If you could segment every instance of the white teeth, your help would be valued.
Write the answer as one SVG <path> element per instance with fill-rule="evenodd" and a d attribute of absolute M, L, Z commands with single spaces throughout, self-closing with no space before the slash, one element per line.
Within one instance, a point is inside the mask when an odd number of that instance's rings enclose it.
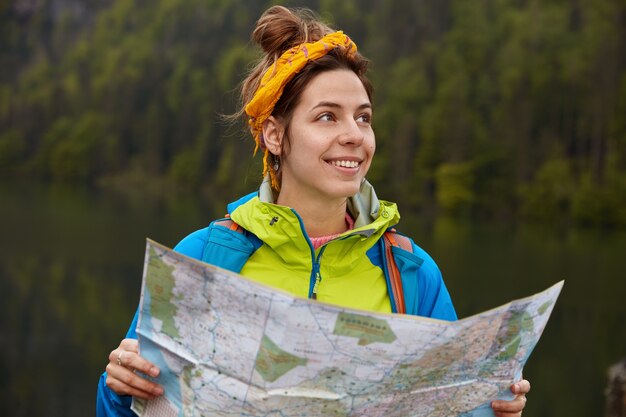
<path fill-rule="evenodd" d="M 359 166 L 359 162 L 355 161 L 348 161 L 342 160 L 340 161 L 331 161 L 331 165 L 332 164 L 335 166 L 342 167 L 355 168 Z"/>

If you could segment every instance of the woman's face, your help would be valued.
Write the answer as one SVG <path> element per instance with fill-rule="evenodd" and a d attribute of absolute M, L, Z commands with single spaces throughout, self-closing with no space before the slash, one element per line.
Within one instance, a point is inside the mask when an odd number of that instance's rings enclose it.
<path fill-rule="evenodd" d="M 355 73 L 349 70 L 334 70 L 321 73 L 314 77 L 302 93 L 300 100 L 294 110 L 287 134 L 290 140 L 281 158 L 282 170 L 281 190 L 279 200 L 283 204 L 297 201 L 301 203 L 318 199 L 323 199 L 328 201 L 345 199 L 356 194 L 370 166 L 375 150 L 375 137 L 372 127 L 372 107 L 364 86 Z"/>

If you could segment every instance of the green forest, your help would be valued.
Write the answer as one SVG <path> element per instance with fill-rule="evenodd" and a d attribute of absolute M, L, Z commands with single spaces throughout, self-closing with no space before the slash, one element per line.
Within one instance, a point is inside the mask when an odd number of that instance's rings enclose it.
<path fill-rule="evenodd" d="M 222 116 L 234 112 L 238 85 L 259 53 L 248 39 L 255 22 L 265 8 L 276 3 L 313 8 L 325 21 L 349 34 L 372 63 L 371 78 L 375 87 L 374 125 L 378 149 L 369 177 L 382 198 L 401 201 L 405 211 L 411 209 L 464 217 L 523 219 L 541 222 L 599 227 L 626 227 L 626 2 L 622 0 L 478 0 L 251 2 L 239 0 L 17 0 L 0 2 L 0 180 L 9 181 L 20 179 L 141 189 L 150 182 L 235 196 L 252 190 L 260 180 L 260 158 L 251 156 L 255 145 L 243 126 L 226 125 Z"/>

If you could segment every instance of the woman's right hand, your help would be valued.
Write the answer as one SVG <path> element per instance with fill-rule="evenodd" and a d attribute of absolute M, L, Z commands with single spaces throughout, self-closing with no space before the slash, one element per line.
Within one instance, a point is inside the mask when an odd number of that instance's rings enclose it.
<path fill-rule="evenodd" d="M 159 396 L 163 394 L 163 387 L 140 376 L 135 370 L 152 377 L 159 376 L 160 369 L 139 355 L 138 345 L 138 341 L 134 339 L 124 339 L 117 348 L 110 353 L 109 358 L 109 362 L 106 368 L 107 374 L 106 385 L 118 395 L 129 395 L 144 399 L 151 399 Z"/>

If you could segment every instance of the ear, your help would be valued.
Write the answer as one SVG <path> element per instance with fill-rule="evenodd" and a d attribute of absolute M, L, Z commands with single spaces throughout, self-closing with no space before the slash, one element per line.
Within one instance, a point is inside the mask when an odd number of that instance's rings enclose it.
<path fill-rule="evenodd" d="M 274 116 L 270 116 L 266 120 L 263 125 L 263 137 L 265 145 L 269 152 L 275 155 L 280 156 L 282 153 L 282 147 L 284 135 L 284 130 L 283 126 Z"/>

